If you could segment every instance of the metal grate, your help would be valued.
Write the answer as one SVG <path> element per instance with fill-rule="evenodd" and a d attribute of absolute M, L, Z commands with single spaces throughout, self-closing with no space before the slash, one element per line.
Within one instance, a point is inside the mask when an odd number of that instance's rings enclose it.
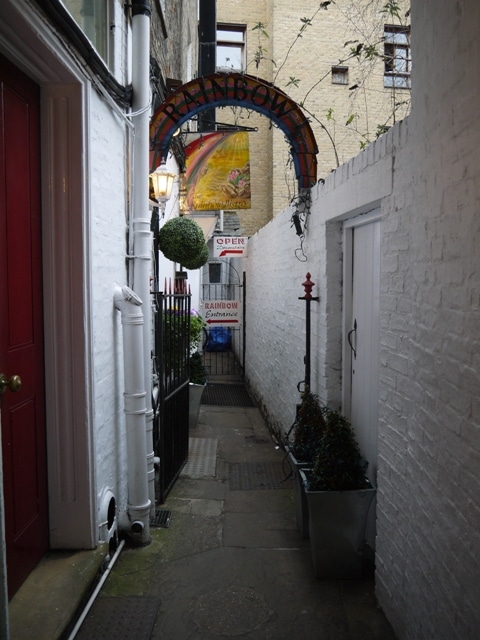
<path fill-rule="evenodd" d="M 151 527 L 167 528 L 169 527 L 171 516 L 171 511 L 167 510 L 162 510 L 160 509 L 155 511 L 155 517 L 150 523 Z"/>
<path fill-rule="evenodd" d="M 244 385 L 232 384 L 207 384 L 202 396 L 202 405 L 221 406 L 253 407 L 255 406 L 248 393 Z"/>
<path fill-rule="evenodd" d="M 79 640 L 133 640 L 150 640 L 160 602 L 158 599 L 146 597 L 119 597 L 102 596 L 96 600 L 80 629 L 76 637 Z"/>
<path fill-rule="evenodd" d="M 216 469 L 217 439 L 199 438 L 189 438 L 189 453 L 187 462 L 180 475 L 194 478 L 215 477 Z"/>
<path fill-rule="evenodd" d="M 284 466 L 282 462 L 245 462 L 231 464 L 230 469 L 229 486 L 230 490 L 255 490 L 278 489 L 288 489 L 292 487 L 292 480 L 285 472 Z"/>

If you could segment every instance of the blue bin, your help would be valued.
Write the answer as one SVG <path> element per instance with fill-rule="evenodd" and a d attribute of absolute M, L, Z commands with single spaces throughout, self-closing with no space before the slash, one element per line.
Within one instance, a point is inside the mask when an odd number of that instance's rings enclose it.
<path fill-rule="evenodd" d="M 205 349 L 208 352 L 215 352 L 226 351 L 230 349 L 231 343 L 231 334 L 229 329 L 224 327 L 215 327 L 209 330 L 207 343 Z"/>

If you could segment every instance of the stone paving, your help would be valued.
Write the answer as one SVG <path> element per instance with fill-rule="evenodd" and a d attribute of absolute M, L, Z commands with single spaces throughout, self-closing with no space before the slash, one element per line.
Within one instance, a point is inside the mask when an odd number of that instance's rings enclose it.
<path fill-rule="evenodd" d="M 152 528 L 152 543 L 143 549 L 124 549 L 78 634 L 78 639 L 181 640 L 243 637 L 255 640 L 289 640 L 300 637 L 305 640 L 394 640 L 394 634 L 375 601 L 373 575 L 371 571 L 359 581 L 320 581 L 313 576 L 308 540 L 303 539 L 296 525 L 292 483 L 284 453 L 271 439 L 258 409 L 202 406 L 198 428 L 191 431 L 190 459 L 161 509 L 170 511 L 169 527 Z"/>

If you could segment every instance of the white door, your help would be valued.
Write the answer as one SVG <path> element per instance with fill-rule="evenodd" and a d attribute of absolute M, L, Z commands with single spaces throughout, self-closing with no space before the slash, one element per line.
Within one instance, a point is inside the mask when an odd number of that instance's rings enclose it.
<path fill-rule="evenodd" d="M 345 224 L 345 282 L 344 399 L 344 412 L 350 419 L 363 455 L 368 461 L 368 477 L 376 487 L 377 465 L 379 357 L 379 304 L 380 282 L 380 236 L 381 222 L 377 211 Z M 372 505 L 367 532 L 367 539 L 370 546 L 374 549 L 375 524 L 374 505 Z"/>

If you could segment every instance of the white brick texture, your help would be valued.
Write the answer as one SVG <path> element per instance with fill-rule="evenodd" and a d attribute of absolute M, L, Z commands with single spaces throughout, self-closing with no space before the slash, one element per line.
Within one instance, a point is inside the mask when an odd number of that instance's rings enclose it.
<path fill-rule="evenodd" d="M 247 351 L 246 374 L 272 427 L 278 432 L 289 428 L 298 399 L 297 382 L 303 379 L 304 331 L 304 302 L 298 300 L 306 272 L 310 270 L 320 302 L 312 304 L 312 388 L 326 401 L 335 405 L 341 397 L 341 321 L 342 269 L 341 220 L 380 205 L 382 216 L 381 256 L 378 491 L 376 559 L 377 597 L 400 640 L 475 640 L 480 632 L 480 413 L 480 348 L 478 247 L 480 243 L 479 201 L 480 179 L 478 102 L 480 5 L 475 1 L 438 3 L 433 0 L 412 1 L 415 61 L 413 110 L 407 119 L 312 190 L 313 200 L 304 252 L 308 260 L 302 262 L 295 256 L 300 244 L 290 223 L 291 210 L 287 209 L 250 239 L 248 258 L 243 266 L 247 273 Z"/>

